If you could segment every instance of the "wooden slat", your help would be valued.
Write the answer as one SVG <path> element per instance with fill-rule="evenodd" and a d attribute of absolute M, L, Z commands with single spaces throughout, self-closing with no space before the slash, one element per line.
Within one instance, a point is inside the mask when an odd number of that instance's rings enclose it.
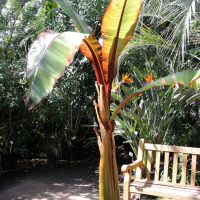
<path fill-rule="evenodd" d="M 160 157 L 161 153 L 162 152 L 158 151 L 156 153 L 156 158 L 155 171 L 155 175 L 154 180 L 157 181 L 159 180 L 160 164 Z"/>
<path fill-rule="evenodd" d="M 196 170 L 196 165 L 197 155 L 192 155 L 192 159 L 191 172 L 191 177 L 190 184 L 193 186 L 195 186 Z"/>
<path fill-rule="evenodd" d="M 144 156 L 144 144 L 145 140 L 144 139 L 140 139 L 139 141 L 138 152 L 138 160 L 143 160 Z M 142 178 L 142 174 L 143 164 L 141 164 L 140 167 L 137 168 L 136 177 L 137 179 L 141 179 Z"/>
<path fill-rule="evenodd" d="M 141 185 L 135 184 L 131 184 L 130 191 L 131 192 L 135 192 L 144 194 L 157 196 L 164 197 L 179 199 L 184 200 L 198 200 L 200 199 L 200 195 L 199 191 L 191 190 L 193 191 L 183 188 L 176 188 L 166 186 L 158 185 L 151 185 L 147 184 Z"/>
<path fill-rule="evenodd" d="M 142 179 L 137 180 L 139 179 L 135 179 L 133 183 L 129 184 L 131 185 L 135 185 L 133 184 L 138 185 L 136 184 L 141 185 L 159 185 L 166 186 L 174 188 L 183 188 L 187 190 L 191 190 L 192 192 L 192 190 L 197 191 L 200 193 L 200 186 L 199 186 L 183 185 L 179 183 L 166 182 L 160 181 L 148 180 L 144 179 L 140 180 Z"/>
<path fill-rule="evenodd" d="M 169 161 L 169 152 L 165 152 L 164 168 L 164 177 L 163 181 L 166 182 L 168 182 L 168 175 Z"/>
<path fill-rule="evenodd" d="M 147 164 L 147 169 L 146 176 L 147 180 L 150 180 L 151 168 L 152 152 L 153 151 L 148 151 Z"/>
<path fill-rule="evenodd" d="M 182 188 L 178 187 L 180 188 L 175 187 L 175 188 L 170 187 L 161 185 L 148 185 L 150 184 L 142 185 L 137 183 L 137 189 L 138 188 L 146 188 L 150 189 L 150 190 L 154 188 L 158 189 L 158 191 L 160 190 L 167 195 L 168 194 L 169 194 L 179 191 L 178 194 L 180 195 L 179 197 L 182 197 L 180 199 L 183 199 L 184 196 L 185 198 L 185 194 L 189 194 L 189 195 L 194 197 L 198 195 L 196 194 L 200 195 L 199 191 L 195 190 L 185 189 L 187 188 Z M 134 184 L 131 184 L 130 191 L 132 191 L 132 187 L 136 186 L 136 184 L 132 183 Z M 156 192 L 152 195 L 159 196 L 158 193 L 157 194 Z M 174 199 L 179 199 L 178 197 L 177 197 Z M 166 196 L 164 197 L 170 197 L 168 196 Z M 169 198 L 173 198 L 173 197 L 170 196 L 171 197 Z"/>
<path fill-rule="evenodd" d="M 172 183 L 176 183 L 177 181 L 177 172 L 178 158 L 178 153 L 174 153 L 173 164 L 173 172 Z"/>
<path fill-rule="evenodd" d="M 144 148 L 144 149 L 148 150 L 157 151 L 174 152 L 178 153 L 193 154 L 200 154 L 200 148 L 183 147 L 177 146 L 162 145 L 156 144 L 155 144 L 145 143 Z"/>
<path fill-rule="evenodd" d="M 186 177 L 187 163 L 187 154 L 184 153 L 183 156 L 182 169 L 181 183 L 182 184 L 186 184 Z"/>

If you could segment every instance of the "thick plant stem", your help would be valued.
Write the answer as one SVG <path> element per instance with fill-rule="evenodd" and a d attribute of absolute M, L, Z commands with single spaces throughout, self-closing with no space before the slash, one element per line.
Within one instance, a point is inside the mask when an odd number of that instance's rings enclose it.
<path fill-rule="evenodd" d="M 98 142 L 100 153 L 99 177 L 99 190 L 100 200 L 119 200 L 120 198 L 119 192 L 118 177 L 118 172 L 117 168 L 116 159 L 115 144 L 113 138 L 113 133 L 110 129 L 106 130 L 104 126 L 100 126 L 100 131 L 101 137 L 99 134 L 95 128 L 95 130 L 98 138 Z"/>
<path fill-rule="evenodd" d="M 107 100 L 107 98 L 103 91 L 103 85 L 98 86 L 97 84 L 96 84 L 98 95 L 98 106 L 95 100 L 94 103 L 95 107 L 98 123 L 99 121 L 100 131 L 98 134 L 97 127 L 94 129 L 96 133 L 98 139 L 98 143 L 100 154 L 99 175 L 99 192 L 100 200 L 120 200 L 119 186 L 118 179 L 118 173 L 116 161 L 116 153 L 115 149 L 114 132 L 114 120 L 109 120 L 109 116 L 106 114 L 109 113 L 109 107 L 105 107 L 105 103 Z"/>
<path fill-rule="evenodd" d="M 107 122 L 109 123 L 104 124 L 102 123 L 98 112 L 97 114 L 97 118 L 99 122 L 100 126 L 100 135 L 95 127 L 95 131 L 98 139 L 98 144 L 100 152 L 99 176 L 99 192 L 100 200 L 120 200 L 119 188 L 118 177 L 118 173 L 116 159 L 116 155 L 114 137 L 114 120 L 110 121 Z M 97 112 L 97 105 L 95 102 L 95 107 Z"/>

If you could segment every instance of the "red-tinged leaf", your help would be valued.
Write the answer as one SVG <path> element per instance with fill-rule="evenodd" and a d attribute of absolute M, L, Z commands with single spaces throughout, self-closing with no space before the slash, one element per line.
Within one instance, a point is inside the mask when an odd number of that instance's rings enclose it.
<path fill-rule="evenodd" d="M 125 46 L 131 37 L 132 37 L 133 33 L 137 20 L 140 11 L 142 0 L 112 0 L 107 9 L 105 13 L 103 18 L 101 30 L 103 38 L 102 56 L 103 64 L 103 71 L 105 78 L 106 82 L 111 84 L 113 79 L 115 78 L 117 71 L 117 61 L 118 57 Z"/>
<path fill-rule="evenodd" d="M 97 80 L 98 84 L 104 84 L 104 79 L 102 75 L 101 65 L 102 61 L 102 56 L 101 47 L 97 40 L 96 40 L 94 35 L 89 35 L 89 37 L 84 39 L 81 44 L 80 49 L 80 50 L 85 56 L 91 60 L 95 71 L 95 73 Z"/>
<path fill-rule="evenodd" d="M 71 32 L 57 33 L 53 31 L 47 30 L 40 34 L 31 46 L 28 53 L 27 66 L 27 78 L 30 88 L 24 97 L 25 105 L 30 110 L 34 108 L 40 101 L 52 91 L 53 87 L 57 80 L 61 77 L 64 72 L 66 68 L 73 60 L 75 54 L 78 50 L 83 38 L 85 38 L 86 34 L 77 33 Z"/>
<path fill-rule="evenodd" d="M 101 98 L 105 99 L 103 101 L 107 111 L 109 111 L 108 101 L 105 88 L 106 88 L 105 82 L 102 69 L 102 58 L 101 47 L 97 40 L 96 40 L 94 35 L 89 35 L 88 38 L 83 39 L 82 43 L 80 47 L 80 51 L 87 57 L 91 60 L 94 68 L 95 73 L 99 87 L 100 85 L 104 86 L 102 87 L 103 93 L 103 97 Z M 107 114 L 109 115 L 108 112 Z"/>

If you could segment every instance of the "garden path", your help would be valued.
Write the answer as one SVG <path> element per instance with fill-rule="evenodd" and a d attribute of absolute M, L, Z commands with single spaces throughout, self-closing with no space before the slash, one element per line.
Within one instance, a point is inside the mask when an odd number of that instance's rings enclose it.
<path fill-rule="evenodd" d="M 39 200 L 84 200 L 95 200 L 99 199 L 98 195 L 98 178 L 99 156 L 99 151 L 94 152 L 90 151 L 90 153 L 86 152 L 82 160 L 76 161 L 59 161 L 57 169 L 50 167 L 46 165 L 46 159 L 33 158 L 27 159 L 17 160 L 15 169 L 11 171 L 7 171 L 0 174 L 0 200 Z M 131 161 L 130 157 L 125 156 L 122 150 L 118 150 L 117 157 L 119 173 L 119 178 L 123 177 L 120 170 L 122 164 L 128 163 L 132 162 Z M 120 186 L 121 196 L 122 194 L 122 184 L 123 180 L 121 180 Z"/>

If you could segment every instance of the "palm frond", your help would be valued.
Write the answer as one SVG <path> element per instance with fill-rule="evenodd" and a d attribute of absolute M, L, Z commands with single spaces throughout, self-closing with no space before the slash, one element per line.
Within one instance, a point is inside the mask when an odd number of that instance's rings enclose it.
<path fill-rule="evenodd" d="M 153 46 L 157 46 L 161 47 L 166 43 L 165 39 L 164 39 L 156 32 L 150 28 L 143 24 L 143 27 L 141 27 L 137 26 L 137 27 L 135 30 L 134 36 L 131 38 L 129 42 L 124 49 L 118 59 L 118 66 L 120 66 L 121 62 L 124 60 L 127 55 L 129 55 L 130 51 L 132 51 L 136 48 L 144 46 L 148 46 L 152 45 Z"/>
<path fill-rule="evenodd" d="M 163 47 L 163 52 L 166 56 L 170 54 L 169 58 L 174 52 L 178 52 L 180 50 L 182 61 L 184 61 L 184 53 L 186 49 L 186 43 L 189 43 L 190 33 L 190 25 L 193 19 L 197 15 L 195 11 L 195 4 L 196 0 L 174 0 L 176 1 L 169 2 L 167 1 L 163 7 L 161 14 L 163 16 L 161 20 L 159 21 L 158 25 L 160 25 L 165 24 L 167 28 L 162 32 L 161 36 L 166 39 L 166 43 Z M 174 48 L 171 50 L 172 45 Z"/>

